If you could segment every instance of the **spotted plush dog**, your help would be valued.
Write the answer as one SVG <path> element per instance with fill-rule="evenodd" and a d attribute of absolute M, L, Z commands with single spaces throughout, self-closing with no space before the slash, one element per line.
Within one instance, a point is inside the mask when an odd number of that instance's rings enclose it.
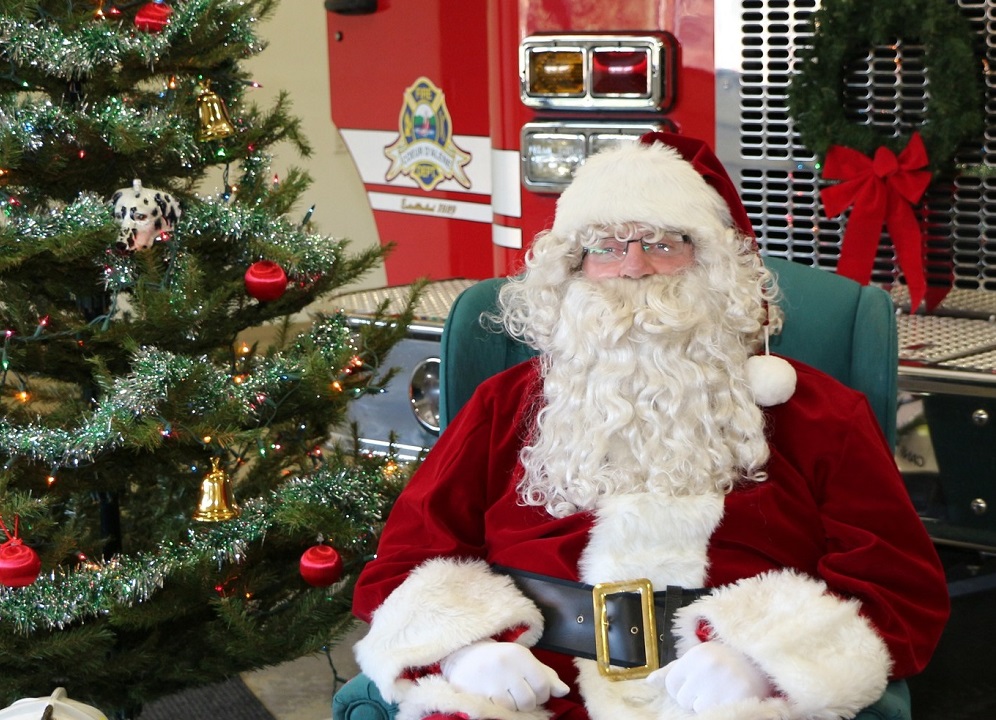
<path fill-rule="evenodd" d="M 140 180 L 135 179 L 131 188 L 121 188 L 112 197 L 115 217 L 119 220 L 122 229 L 116 244 L 117 249 L 130 252 L 148 249 L 162 233 L 171 231 L 181 214 L 179 203 L 169 194 L 159 190 L 148 188 L 143 188 Z"/>

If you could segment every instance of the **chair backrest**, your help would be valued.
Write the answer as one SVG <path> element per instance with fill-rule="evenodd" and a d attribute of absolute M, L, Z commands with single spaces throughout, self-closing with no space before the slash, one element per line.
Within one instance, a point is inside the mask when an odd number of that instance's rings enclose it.
<path fill-rule="evenodd" d="M 764 263 L 777 277 L 785 319 L 783 331 L 770 342 L 772 352 L 794 358 L 817 368 L 866 395 L 891 445 L 895 444 L 898 359 L 898 345 L 895 316 L 890 296 L 880 288 L 860 285 L 852 280 L 818 269 L 776 258 L 765 258 Z M 483 380 L 534 355 L 535 351 L 480 320 L 482 313 L 495 312 L 497 293 L 505 278 L 492 278 L 473 285 L 462 293 L 451 307 L 441 338 L 440 399 L 440 424 L 444 428 Z"/>

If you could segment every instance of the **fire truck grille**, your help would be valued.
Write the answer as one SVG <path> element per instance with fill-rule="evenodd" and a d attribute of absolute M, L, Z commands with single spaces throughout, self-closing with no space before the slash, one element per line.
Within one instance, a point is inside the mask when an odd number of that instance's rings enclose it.
<path fill-rule="evenodd" d="M 786 93 L 799 51 L 810 44 L 808 19 L 820 4 L 814 0 L 745 0 L 740 3 L 741 68 L 738 86 L 739 156 L 731 164 L 738 168 L 744 202 L 766 254 L 835 270 L 847 215 L 829 220 L 819 200 L 819 177 L 812 154 L 803 147 L 788 112 Z M 925 198 L 923 219 L 928 230 L 926 270 L 929 284 L 984 290 L 996 290 L 996 90 L 992 77 L 986 77 L 987 128 L 985 145 L 977 148 L 962 148 L 955 160 L 961 173 L 934 183 Z M 871 49 L 865 58 L 847 71 L 844 91 L 846 111 L 855 123 L 871 124 L 884 136 L 905 136 L 922 124 L 930 97 L 930 84 L 922 47 L 897 40 Z M 979 35 L 988 63 L 995 62 L 996 0 L 961 0 L 956 4 Z M 890 286 L 902 281 L 890 237 L 883 233 L 874 264 L 873 281 Z M 720 153 L 729 152 L 719 137 Z"/>

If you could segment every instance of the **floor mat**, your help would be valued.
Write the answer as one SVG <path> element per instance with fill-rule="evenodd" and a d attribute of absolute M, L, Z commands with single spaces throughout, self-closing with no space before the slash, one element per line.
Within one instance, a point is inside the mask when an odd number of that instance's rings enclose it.
<path fill-rule="evenodd" d="M 224 682 L 200 688 L 195 688 L 162 698 L 145 706 L 137 720 L 177 720 L 181 718 L 185 720 L 274 720 L 273 716 L 249 690 L 240 678 L 236 677 Z"/>

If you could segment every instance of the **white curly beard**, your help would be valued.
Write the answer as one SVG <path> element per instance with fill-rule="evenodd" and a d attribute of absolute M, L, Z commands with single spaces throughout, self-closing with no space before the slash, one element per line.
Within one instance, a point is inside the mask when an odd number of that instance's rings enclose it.
<path fill-rule="evenodd" d="M 543 350 L 544 404 L 537 416 L 531 439 L 521 454 L 525 472 L 518 489 L 525 503 L 544 507 L 556 517 L 594 508 L 599 496 L 648 490 L 674 495 L 728 492 L 740 478 L 763 480 L 762 468 L 768 456 L 761 413 L 746 382 L 744 367 L 757 331 L 756 297 L 732 278 L 721 279 L 731 286 L 719 289 L 699 266 L 676 275 L 629 279 L 589 280 L 579 275 L 571 279 L 563 297 L 559 320 Z"/>

